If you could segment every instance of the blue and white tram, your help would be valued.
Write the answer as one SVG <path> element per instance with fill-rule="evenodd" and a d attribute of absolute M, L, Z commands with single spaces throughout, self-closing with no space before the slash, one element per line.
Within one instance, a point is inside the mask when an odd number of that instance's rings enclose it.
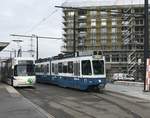
<path fill-rule="evenodd" d="M 85 90 L 94 88 L 98 88 L 102 89 L 105 87 L 106 81 L 106 77 L 105 60 L 104 56 L 98 55 L 94 55 L 92 56 L 88 56 L 74 57 L 58 59 L 46 58 L 48 59 L 41 59 L 36 62 L 36 78 L 37 82 L 46 83 L 50 83 L 58 85 L 64 87 L 74 88 L 82 90 Z"/>
<path fill-rule="evenodd" d="M 35 60 L 33 58 L 27 57 L 15 57 L 17 58 L 12 58 L 1 62 L 1 79 L 2 81 L 15 87 L 31 86 L 35 86 L 34 85 L 36 81 L 35 72 Z"/>

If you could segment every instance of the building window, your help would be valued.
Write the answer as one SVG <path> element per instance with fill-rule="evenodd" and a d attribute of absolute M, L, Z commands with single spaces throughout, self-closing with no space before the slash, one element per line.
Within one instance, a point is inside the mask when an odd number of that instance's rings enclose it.
<path fill-rule="evenodd" d="M 135 32 L 141 34 L 145 33 L 144 32 L 144 28 L 142 27 L 135 27 Z"/>
<path fill-rule="evenodd" d="M 107 32 L 107 28 L 103 27 L 105 28 L 101 28 L 101 33 L 106 33 Z"/>
<path fill-rule="evenodd" d="M 102 11 L 101 10 L 100 15 L 102 16 L 106 15 L 105 16 L 107 15 L 107 11 Z"/>
<path fill-rule="evenodd" d="M 101 35 L 101 39 L 105 39 L 106 40 L 107 39 L 107 35 Z"/>
<path fill-rule="evenodd" d="M 96 46 L 96 40 L 94 39 L 91 40 L 91 45 L 94 46 Z"/>
<path fill-rule="evenodd" d="M 74 16 L 74 12 L 73 11 L 69 11 L 71 12 L 68 12 L 68 16 Z"/>
<path fill-rule="evenodd" d="M 139 19 L 135 20 L 136 25 L 144 25 L 144 20 L 142 19 Z"/>
<path fill-rule="evenodd" d="M 86 23 L 79 23 L 79 27 L 86 27 Z"/>
<path fill-rule="evenodd" d="M 95 34 L 91 34 L 90 37 L 91 39 L 96 40 L 96 35 Z"/>
<path fill-rule="evenodd" d="M 106 58 L 106 62 L 110 62 L 110 55 L 106 55 L 105 58 Z"/>
<path fill-rule="evenodd" d="M 116 9 L 112 10 L 111 11 L 111 15 L 115 15 L 115 17 L 118 13 L 118 10 L 114 10 Z"/>
<path fill-rule="evenodd" d="M 127 55 L 125 54 L 120 55 L 121 57 L 121 62 L 127 62 Z"/>
<path fill-rule="evenodd" d="M 112 26 L 117 25 L 117 23 L 116 19 L 112 19 Z"/>
<path fill-rule="evenodd" d="M 112 62 L 119 62 L 119 55 L 117 53 L 116 55 L 112 55 Z"/>
<path fill-rule="evenodd" d="M 117 42 L 117 40 L 116 39 L 112 39 L 112 44 L 116 44 Z"/>
<path fill-rule="evenodd" d="M 87 11 L 85 10 L 79 10 L 78 13 L 80 15 L 86 15 L 87 13 Z"/>
<path fill-rule="evenodd" d="M 101 44 L 103 45 L 107 44 L 107 40 L 105 39 L 101 39 Z"/>
<path fill-rule="evenodd" d="M 93 16 L 94 14 L 94 17 L 97 13 L 97 11 L 90 11 L 90 15 Z"/>
<path fill-rule="evenodd" d="M 117 28 L 112 28 L 112 33 L 116 33 L 117 32 Z"/>
<path fill-rule="evenodd" d="M 96 32 L 96 28 L 92 28 L 91 31 L 91 33 L 95 34 Z"/>
<path fill-rule="evenodd" d="M 84 44 L 84 38 L 80 38 L 78 42 L 78 44 L 79 46 L 83 46 Z"/>
<path fill-rule="evenodd" d="M 67 20 L 68 23 L 67 24 L 68 27 L 73 27 L 73 20 L 69 20 L 71 19 Z"/>
<path fill-rule="evenodd" d="M 91 26 L 96 26 L 96 19 L 91 19 Z"/>
<path fill-rule="evenodd" d="M 107 20 L 105 19 L 101 19 L 101 24 L 102 26 L 106 26 L 107 24 Z"/>
<path fill-rule="evenodd" d="M 117 35 L 113 35 L 111 36 L 112 40 L 115 39 L 117 39 Z"/>

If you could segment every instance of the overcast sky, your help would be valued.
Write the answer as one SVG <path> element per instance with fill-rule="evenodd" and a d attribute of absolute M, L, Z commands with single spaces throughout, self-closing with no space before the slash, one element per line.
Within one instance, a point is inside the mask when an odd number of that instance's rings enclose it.
<path fill-rule="evenodd" d="M 0 0 L 0 42 L 4 41 L 11 42 L 10 46 L 4 50 L 8 49 L 11 50 L 16 48 L 16 44 L 10 40 L 23 40 L 22 46 L 23 50 L 30 50 L 30 42 L 29 38 L 24 38 L 10 37 L 9 35 L 13 33 L 16 34 L 24 34 L 28 35 L 35 34 L 41 36 L 62 37 L 63 28 L 62 21 L 62 10 L 58 8 L 55 8 L 56 5 L 59 6 L 66 1 L 70 2 L 71 1 L 75 2 L 76 1 L 84 1 L 85 4 L 85 0 Z M 62 45 L 62 42 L 57 40 L 52 40 L 40 39 L 39 42 L 39 53 L 40 57 L 46 57 L 58 54 Z M 103 1 L 110 3 L 107 1 L 115 1 L 117 0 L 87 0 L 88 2 L 91 1 L 98 1 L 105 2 Z M 2 55 L 7 57 L 6 53 L 1 52 L 0 56 Z M 49 18 L 45 19 L 48 16 L 53 13 Z M 132 0 L 135 1 L 144 1 L 142 0 Z M 41 21 L 42 21 L 38 26 L 37 24 Z M 122 1 L 122 0 L 118 0 L 118 1 Z M 124 1 L 128 1 L 126 0 L 124 0 Z M 115 3 L 117 2 L 112 2 Z"/>
<path fill-rule="evenodd" d="M 28 35 L 35 34 L 41 36 L 62 37 L 62 14 L 61 9 L 55 8 L 56 4 L 58 6 L 62 4 L 65 0 L 0 0 L 0 42 L 5 41 L 9 42 L 12 40 L 18 40 L 22 39 L 25 41 L 21 44 L 24 50 L 29 50 L 30 48 L 30 42 L 29 38 L 24 38 L 10 37 L 9 35 L 13 33 L 18 34 L 24 34 Z M 62 44 L 62 42 L 57 40 L 53 40 L 41 39 L 39 42 L 39 49 L 40 57 L 45 57 L 55 55 L 59 53 L 60 51 L 60 47 Z M 11 50 L 15 48 L 16 44 L 12 41 L 11 44 L 7 49 Z M 54 13 L 50 17 L 45 20 L 45 18 L 51 14 Z M 44 21 L 38 25 L 37 25 L 40 21 Z M 5 57 L 4 53 L 0 53 L 3 54 Z"/>

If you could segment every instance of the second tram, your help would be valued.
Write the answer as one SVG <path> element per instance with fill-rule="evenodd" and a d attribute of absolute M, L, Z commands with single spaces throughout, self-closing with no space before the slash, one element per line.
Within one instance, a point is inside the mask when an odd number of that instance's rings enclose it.
<path fill-rule="evenodd" d="M 35 82 L 36 82 L 35 73 L 35 60 L 33 58 L 27 57 L 18 57 L 14 58 L 11 58 L 1 62 L 1 79 L 2 81 L 15 87 L 30 86 L 34 86 Z"/>

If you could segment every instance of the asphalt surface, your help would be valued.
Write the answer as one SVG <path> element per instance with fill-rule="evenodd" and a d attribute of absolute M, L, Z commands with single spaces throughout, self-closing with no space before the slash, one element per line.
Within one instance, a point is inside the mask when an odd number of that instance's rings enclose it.
<path fill-rule="evenodd" d="M 52 117 L 51 116 L 51 115 L 47 113 L 42 109 L 31 102 L 27 99 L 25 98 L 12 87 L 11 86 L 0 83 L 0 118 L 54 118 Z"/>
<path fill-rule="evenodd" d="M 72 89 L 58 87 L 58 86 L 43 84 L 36 84 L 35 88 L 23 88 L 17 89 L 21 94 L 35 104 L 39 106 L 47 112 L 56 118 L 150 118 L 149 109 L 150 111 L 150 101 L 148 101 L 141 99 L 133 97 L 125 96 L 118 94 L 105 91 L 104 93 L 88 92 L 80 91 Z"/>
<path fill-rule="evenodd" d="M 105 87 L 105 90 L 117 93 L 120 93 L 121 94 L 130 96 L 143 99 L 145 100 L 149 100 L 150 102 L 150 92 L 146 92 L 142 90 L 144 90 L 144 86 L 143 83 L 132 82 L 128 82 L 124 81 L 126 82 L 120 81 L 122 82 L 118 82 L 111 84 L 113 83 L 107 83 Z"/>

